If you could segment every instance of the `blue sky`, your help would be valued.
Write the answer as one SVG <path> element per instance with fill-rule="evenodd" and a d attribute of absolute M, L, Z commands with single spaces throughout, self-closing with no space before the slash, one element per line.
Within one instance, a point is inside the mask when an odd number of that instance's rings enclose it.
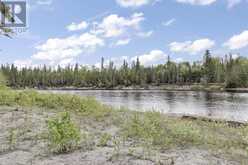
<path fill-rule="evenodd" d="M 123 60 L 131 61 L 139 57 L 143 65 L 164 63 L 168 55 L 175 61 L 188 61 L 201 60 L 203 54 L 206 49 L 210 49 L 215 56 L 222 56 L 227 53 L 231 52 L 235 54 L 239 53 L 243 56 L 247 57 L 248 49 L 248 2 L 245 0 L 106 0 L 102 1 L 98 0 L 73 0 L 73 2 L 68 0 L 28 0 L 28 25 L 27 32 L 18 33 L 12 40 L 4 37 L 0 37 L 0 63 L 14 63 L 19 66 L 31 65 L 34 66 L 43 64 L 54 65 L 64 65 L 78 63 L 86 65 L 94 65 L 99 66 L 99 62 L 102 56 L 106 59 L 106 63 L 110 60 L 114 61 L 117 65 L 122 63 Z"/>

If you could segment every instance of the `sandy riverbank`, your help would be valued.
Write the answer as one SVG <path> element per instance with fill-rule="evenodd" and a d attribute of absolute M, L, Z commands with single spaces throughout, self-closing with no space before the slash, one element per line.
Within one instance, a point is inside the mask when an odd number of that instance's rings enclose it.
<path fill-rule="evenodd" d="M 29 165 L 47 165 L 60 164 L 85 165 L 98 164 L 103 165 L 114 164 L 144 164 L 187 165 L 209 164 L 213 165 L 226 164 L 231 165 L 248 164 L 248 153 L 247 149 L 248 143 L 248 127 L 245 125 L 233 125 L 224 121 L 211 121 L 199 119 L 171 117 L 154 112 L 133 112 L 122 109 L 116 109 L 103 105 L 92 99 L 88 98 L 81 98 L 77 96 L 49 94 L 41 94 L 34 91 L 15 91 L 7 89 L 0 91 L 0 142 L 1 146 L 0 155 L 0 165 L 12 164 Z M 58 114 L 65 111 L 70 112 L 73 122 L 79 127 L 81 139 L 79 144 L 70 152 L 55 154 L 50 147 L 47 121 L 52 118 L 57 118 Z"/>

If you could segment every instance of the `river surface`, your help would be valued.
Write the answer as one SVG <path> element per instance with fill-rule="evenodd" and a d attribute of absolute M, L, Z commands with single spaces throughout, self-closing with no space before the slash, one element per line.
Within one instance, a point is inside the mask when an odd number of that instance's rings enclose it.
<path fill-rule="evenodd" d="M 163 113 L 175 115 L 188 115 L 208 117 L 213 118 L 230 120 L 237 121 L 248 122 L 248 93 L 236 93 L 214 92 L 204 92 L 182 91 L 174 91 L 152 90 L 63 90 L 54 90 L 51 92 L 59 93 L 63 93 L 76 94 L 82 96 L 92 96 L 101 102 L 105 104 L 113 106 L 118 108 L 123 107 L 133 110 L 144 111 L 159 111 Z"/>

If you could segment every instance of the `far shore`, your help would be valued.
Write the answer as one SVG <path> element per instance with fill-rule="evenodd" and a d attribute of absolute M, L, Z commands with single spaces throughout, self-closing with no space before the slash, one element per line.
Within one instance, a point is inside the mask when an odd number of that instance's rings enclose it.
<path fill-rule="evenodd" d="M 45 90 L 156 90 L 175 91 L 198 91 L 217 92 L 231 92 L 244 93 L 248 93 L 248 88 L 225 88 L 223 84 L 215 84 L 203 85 L 199 84 L 187 85 L 170 85 L 166 84 L 168 85 L 162 85 L 158 86 L 154 85 L 134 86 L 126 86 L 108 87 L 77 87 L 73 86 L 63 87 L 41 87 L 37 88 L 37 87 L 34 89 Z"/>

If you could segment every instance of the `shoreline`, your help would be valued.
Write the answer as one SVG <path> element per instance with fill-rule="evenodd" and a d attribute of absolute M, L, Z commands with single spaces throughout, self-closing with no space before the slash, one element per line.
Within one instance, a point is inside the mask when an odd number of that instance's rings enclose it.
<path fill-rule="evenodd" d="M 75 86 L 67 87 L 49 87 L 35 88 L 33 89 L 44 90 L 87 90 L 155 90 L 174 91 L 194 91 L 213 92 L 224 92 L 243 93 L 248 93 L 248 88 L 224 88 L 224 86 L 220 84 L 208 85 L 202 85 L 196 84 L 198 85 L 170 85 L 152 86 L 154 85 L 146 86 L 132 86 L 126 87 L 120 86 L 111 88 L 101 87 L 73 87 Z"/>
<path fill-rule="evenodd" d="M 25 164 L 33 163 L 38 165 L 45 161 L 48 164 L 57 164 L 61 162 L 74 165 L 83 164 L 87 161 L 91 164 L 121 164 L 136 164 L 137 160 L 141 164 L 182 164 L 217 164 L 233 164 L 232 163 L 239 164 L 248 162 L 247 153 L 247 149 L 248 125 L 243 123 L 195 117 L 185 115 L 181 117 L 171 116 L 165 115 L 158 112 L 137 112 L 126 109 L 116 109 L 106 105 L 102 104 L 96 100 L 73 95 L 67 95 L 47 93 L 40 93 L 36 91 L 29 90 L 23 91 L 17 91 L 9 89 L 3 89 L 0 93 L 0 107 L 2 119 L 0 123 L 3 127 L 0 132 L 4 137 L 0 139 L 3 146 L 0 152 L 0 159 L 8 164 L 16 164 L 21 161 Z M 70 125 L 65 128 L 70 130 L 72 125 L 76 127 L 81 140 L 72 147 L 68 146 L 69 152 L 62 150 L 58 153 L 56 153 L 58 147 L 50 145 L 53 141 L 49 135 L 51 130 L 47 121 L 59 121 L 63 121 L 63 115 L 65 112 L 70 115 L 69 119 Z M 56 131 L 58 126 L 53 126 Z M 69 140 L 74 139 L 70 135 Z M 58 145 L 63 144 L 60 140 Z M 57 122 L 56 125 L 61 125 Z"/>

